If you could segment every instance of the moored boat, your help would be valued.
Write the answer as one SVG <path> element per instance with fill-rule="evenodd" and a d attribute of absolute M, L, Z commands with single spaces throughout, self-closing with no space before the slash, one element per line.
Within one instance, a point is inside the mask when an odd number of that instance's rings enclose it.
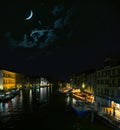
<path fill-rule="evenodd" d="M 88 114 L 91 109 L 89 108 L 91 107 L 87 107 L 87 104 L 86 106 L 85 101 L 79 100 L 77 100 L 73 98 L 73 102 L 72 100 L 71 105 L 73 112 L 81 116 L 86 115 Z"/>
<path fill-rule="evenodd" d="M 72 91 L 72 88 L 59 88 L 59 92 L 61 93 L 65 93 L 66 94 Z"/>
<path fill-rule="evenodd" d="M 18 89 L 13 89 L 8 91 L 4 91 L 0 92 L 0 102 L 6 102 L 10 100 L 16 96 L 16 95 L 20 95 L 20 89 L 16 88 Z"/>

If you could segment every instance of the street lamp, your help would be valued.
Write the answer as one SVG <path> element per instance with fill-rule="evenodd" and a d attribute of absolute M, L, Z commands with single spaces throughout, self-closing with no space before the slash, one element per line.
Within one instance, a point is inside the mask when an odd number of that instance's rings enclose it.
<path fill-rule="evenodd" d="M 82 84 L 82 88 L 84 89 L 85 88 L 85 84 L 83 82 Z"/>

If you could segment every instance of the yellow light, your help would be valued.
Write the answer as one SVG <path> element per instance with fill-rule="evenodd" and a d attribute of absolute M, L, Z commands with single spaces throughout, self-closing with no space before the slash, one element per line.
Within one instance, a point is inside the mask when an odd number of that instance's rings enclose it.
<path fill-rule="evenodd" d="M 85 84 L 83 82 L 82 86 L 83 90 L 85 88 Z"/>
<path fill-rule="evenodd" d="M 0 89 L 3 90 L 3 85 L 0 85 Z"/>

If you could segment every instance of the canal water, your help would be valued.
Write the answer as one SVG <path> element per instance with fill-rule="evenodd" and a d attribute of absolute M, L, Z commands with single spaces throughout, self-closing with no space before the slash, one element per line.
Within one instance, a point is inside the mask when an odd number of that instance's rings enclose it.
<path fill-rule="evenodd" d="M 6 103 L 0 103 L 0 130 L 5 129 L 14 129 L 18 130 L 25 129 L 31 129 L 36 130 L 34 129 L 49 130 L 59 130 L 57 129 L 66 130 L 113 130 L 107 126 L 107 125 L 102 124 L 100 121 L 96 120 L 92 123 L 90 117 L 88 116 L 82 118 L 75 114 L 74 114 L 70 108 L 69 101 L 70 103 L 71 98 L 70 96 L 62 95 L 58 94 L 57 88 L 52 86 L 50 87 L 46 87 L 38 89 L 29 89 L 27 88 L 20 91 L 20 95 L 18 95 L 10 101 Z"/>

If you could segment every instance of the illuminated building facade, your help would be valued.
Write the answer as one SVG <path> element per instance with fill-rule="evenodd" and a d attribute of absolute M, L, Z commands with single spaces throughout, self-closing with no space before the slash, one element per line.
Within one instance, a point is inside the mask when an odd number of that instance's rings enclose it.
<path fill-rule="evenodd" d="M 85 85 L 86 81 L 86 74 L 87 73 L 83 72 L 78 74 L 73 74 L 70 80 L 70 82 L 71 86 L 75 89 L 76 88 L 82 89 L 82 84 L 84 83 Z"/>
<path fill-rule="evenodd" d="M 87 71 L 78 75 L 74 75 L 71 79 L 72 79 L 72 84 L 78 88 L 80 88 L 81 89 L 83 85 L 84 87 L 84 91 L 86 91 L 90 93 L 94 94 L 94 99 L 96 104 L 97 110 L 103 111 L 110 115 L 114 115 L 115 117 L 120 119 L 120 61 L 119 59 L 107 57 L 104 61 L 104 63 L 103 67 L 97 69 L 92 72 L 90 72 L 88 73 Z"/>
<path fill-rule="evenodd" d="M 85 71 L 78 74 L 74 74 L 71 79 L 71 82 L 70 83 L 72 84 L 73 88 L 78 88 L 84 91 L 85 90 L 91 92 L 89 93 L 94 93 L 93 90 L 94 86 L 95 88 L 96 77 L 95 79 L 96 74 L 95 70 L 92 69 L 92 70 Z"/>
<path fill-rule="evenodd" d="M 94 94 L 94 91 L 96 87 L 96 71 L 94 71 L 88 74 L 87 75 L 87 80 L 86 91 L 88 91 L 90 93 Z"/>
<path fill-rule="evenodd" d="M 48 84 L 48 83 L 47 79 L 42 77 L 41 79 L 40 77 L 40 86 L 47 86 Z"/>
<path fill-rule="evenodd" d="M 116 111 L 116 115 L 114 116 L 118 116 L 118 114 L 120 119 L 120 66 L 119 61 L 117 62 L 113 60 L 115 59 L 107 58 L 105 60 L 104 67 L 97 70 L 96 73 L 96 80 L 97 78 L 96 82 L 95 95 L 95 99 L 98 104 L 99 105 L 104 107 L 102 108 L 110 107 L 108 108 L 112 108 L 111 111 L 107 112 L 110 114 L 113 114 L 114 108 Z"/>
<path fill-rule="evenodd" d="M 6 90 L 18 87 L 22 87 L 22 83 L 21 85 L 22 82 L 21 82 L 24 76 L 23 74 L 13 72 L 5 70 L 0 70 L 0 90 Z"/>

